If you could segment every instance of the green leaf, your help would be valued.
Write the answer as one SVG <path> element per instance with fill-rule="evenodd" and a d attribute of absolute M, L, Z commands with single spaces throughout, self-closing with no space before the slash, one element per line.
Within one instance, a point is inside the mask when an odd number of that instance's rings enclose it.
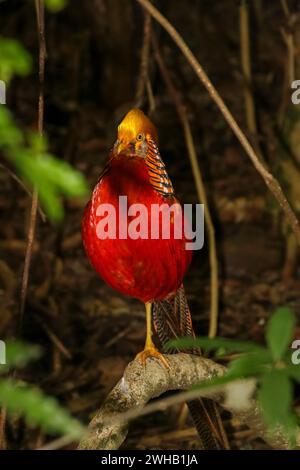
<path fill-rule="evenodd" d="M 6 373 L 13 368 L 20 368 L 24 367 L 27 363 L 31 361 L 39 358 L 41 354 L 41 350 L 38 346 L 25 344 L 21 342 L 17 341 L 8 341 L 5 345 L 5 352 L 6 364 L 0 365 L 0 373 Z"/>
<path fill-rule="evenodd" d="M 246 377 L 256 376 L 266 372 L 266 366 L 271 365 L 272 358 L 270 352 L 265 350 L 248 353 L 230 362 L 227 373 L 220 377 L 219 376 L 200 383 L 195 385 L 195 388 L 207 389 L 206 388 L 224 385 L 233 381 L 245 378 Z"/>
<path fill-rule="evenodd" d="M 267 367 L 272 364 L 272 356 L 268 350 L 261 351 L 257 351 L 246 354 L 238 358 L 231 361 L 229 365 L 229 372 L 239 377 L 243 377 L 256 376 L 261 374 L 265 372 Z"/>
<path fill-rule="evenodd" d="M 45 135 L 42 135 L 36 132 L 28 132 L 26 135 L 26 139 L 28 142 L 28 146 L 31 151 L 35 155 L 43 154 L 47 152 L 48 144 L 47 139 Z"/>
<path fill-rule="evenodd" d="M 230 362 L 229 368 L 227 373 L 222 376 L 220 376 L 207 380 L 195 385 L 193 388 L 200 389 L 206 389 L 212 387 L 221 386 L 236 380 L 239 380 L 251 376 L 255 376 L 262 373 L 266 371 L 266 365 L 270 364 L 271 356 L 269 352 L 266 350 L 264 351 L 257 351 L 252 353 L 246 354 L 243 356 Z"/>
<path fill-rule="evenodd" d="M 254 343 L 247 341 L 242 341 L 232 340 L 225 338 L 213 338 L 201 337 L 193 338 L 187 337 L 170 341 L 167 343 L 166 348 L 168 350 L 174 348 L 181 350 L 188 349 L 196 347 L 201 348 L 206 351 L 216 350 L 220 348 L 224 349 L 227 353 L 242 352 L 262 351 L 266 351 L 265 349 L 259 346 Z"/>
<path fill-rule="evenodd" d="M 285 369 L 284 369 L 289 377 L 299 383 L 300 383 L 300 365 L 291 365 L 293 366 L 289 366 Z"/>
<path fill-rule="evenodd" d="M 79 421 L 70 416 L 68 412 L 58 404 L 56 400 L 43 394 L 40 390 L 34 387 L 21 384 L 13 379 L 2 379 L 0 382 L 0 403 L 10 412 L 18 413 L 24 417 L 29 424 L 40 426 L 45 431 L 52 434 L 68 435 L 75 440 L 79 439 L 84 434 L 84 428 Z"/>
<path fill-rule="evenodd" d="M 64 215 L 64 211 L 62 201 L 58 193 L 55 188 L 50 185 L 46 180 L 43 185 L 37 185 L 39 197 L 40 202 L 46 213 L 51 220 L 55 222 L 59 222 L 63 220 Z"/>
<path fill-rule="evenodd" d="M 58 188 L 62 194 L 72 197 L 86 196 L 88 189 L 85 179 L 81 173 L 73 168 L 67 163 L 49 154 L 44 153 L 36 156 L 35 164 L 38 166 L 39 171 L 45 175 L 50 183 Z"/>
<path fill-rule="evenodd" d="M 14 146 L 18 146 L 24 144 L 24 140 L 22 132 L 14 125 L 12 117 L 10 113 L 4 105 L 0 105 L 0 148 L 10 148 Z"/>
<path fill-rule="evenodd" d="M 286 421 L 283 424 L 283 428 L 287 438 L 289 441 L 291 446 L 295 448 L 297 445 L 297 434 L 299 423 L 299 418 L 297 414 L 293 411 L 291 411 L 291 412 L 287 417 Z"/>
<path fill-rule="evenodd" d="M 275 312 L 270 319 L 267 326 L 266 336 L 266 340 L 269 348 L 275 361 L 280 360 L 284 355 L 292 339 L 295 322 L 295 317 L 293 313 L 289 308 L 285 307 L 279 307 Z"/>
<path fill-rule="evenodd" d="M 263 413 L 267 425 L 272 429 L 278 425 L 284 426 L 288 423 L 292 410 L 291 406 L 292 404 L 293 392 L 292 385 L 286 373 L 280 370 L 273 370 L 262 376 L 260 387 L 258 391 L 258 397 Z"/>
<path fill-rule="evenodd" d="M 66 1 L 68 0 L 45 0 L 45 5 L 51 12 L 55 13 L 60 11 L 65 8 L 68 2 Z"/>
<path fill-rule="evenodd" d="M 84 176 L 78 171 L 74 169 L 68 164 L 47 153 L 41 154 L 35 154 L 36 146 L 31 149 L 18 149 L 13 152 L 12 160 L 19 172 L 32 186 L 36 186 L 38 191 L 41 202 L 48 216 L 55 221 L 60 221 L 63 216 L 63 208 L 61 200 L 62 196 L 77 197 L 85 196 L 88 192 L 88 188 Z M 35 141 L 35 145 L 42 145 L 41 142 Z"/>
<path fill-rule="evenodd" d="M 47 140 L 43 137 L 36 133 L 29 133 L 25 136 L 16 126 L 13 121 L 11 114 L 4 106 L 0 106 L 0 147 L 8 160 L 15 166 L 18 172 L 31 186 L 35 186 L 38 191 L 40 201 L 50 219 L 56 221 L 60 221 L 64 216 L 62 200 L 63 197 L 82 197 L 88 194 L 88 186 L 82 173 L 79 172 L 70 165 L 47 152 Z"/>
<path fill-rule="evenodd" d="M 32 60 L 30 55 L 19 42 L 13 39 L 9 39 L 0 37 L 0 79 L 7 83 L 9 82 L 14 75 L 18 75 L 23 76 L 28 75 L 31 69 L 32 64 Z"/>

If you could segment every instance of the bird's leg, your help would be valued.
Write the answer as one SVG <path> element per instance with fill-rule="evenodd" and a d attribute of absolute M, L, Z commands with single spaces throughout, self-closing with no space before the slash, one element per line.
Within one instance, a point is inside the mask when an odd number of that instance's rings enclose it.
<path fill-rule="evenodd" d="M 165 367 L 169 368 L 169 364 L 163 354 L 158 351 L 154 344 L 152 340 L 152 329 L 151 325 L 152 321 L 151 316 L 152 305 L 149 301 L 145 304 L 146 310 L 146 340 L 144 350 L 137 354 L 136 358 L 142 362 L 145 365 L 148 357 L 156 357 L 162 362 Z"/>

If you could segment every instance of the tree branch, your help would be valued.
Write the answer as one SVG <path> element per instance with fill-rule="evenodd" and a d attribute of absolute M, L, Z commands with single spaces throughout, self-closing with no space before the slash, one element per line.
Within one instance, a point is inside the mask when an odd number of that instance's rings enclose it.
<path fill-rule="evenodd" d="M 155 359 L 148 360 L 145 368 L 137 359 L 130 363 L 125 370 L 122 378 L 110 393 L 89 425 L 89 433 L 82 440 L 79 445 L 79 450 L 111 450 L 119 448 L 127 436 L 129 421 L 139 416 L 145 415 L 153 411 L 164 410 L 169 406 L 200 396 L 204 396 L 212 398 L 234 414 L 238 420 L 252 429 L 254 433 L 276 449 L 289 449 L 289 445 L 281 429 L 278 428 L 274 434 L 270 435 L 264 425 L 260 411 L 255 401 L 251 400 L 248 409 L 241 411 L 236 411 L 229 402 L 224 400 L 224 390 L 216 389 L 208 391 L 193 390 L 174 395 L 147 405 L 150 400 L 172 390 L 186 390 L 195 384 L 213 377 L 222 375 L 226 372 L 226 368 L 208 359 L 190 354 L 180 353 L 166 356 L 170 366 L 169 370 Z M 296 443 L 300 444 L 300 432 Z"/>

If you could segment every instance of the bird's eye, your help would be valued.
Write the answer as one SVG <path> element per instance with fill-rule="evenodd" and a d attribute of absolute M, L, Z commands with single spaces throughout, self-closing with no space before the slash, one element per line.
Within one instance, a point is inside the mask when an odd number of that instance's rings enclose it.
<path fill-rule="evenodd" d="M 142 141 L 144 139 L 144 135 L 141 133 L 137 135 L 136 140 L 138 141 Z"/>

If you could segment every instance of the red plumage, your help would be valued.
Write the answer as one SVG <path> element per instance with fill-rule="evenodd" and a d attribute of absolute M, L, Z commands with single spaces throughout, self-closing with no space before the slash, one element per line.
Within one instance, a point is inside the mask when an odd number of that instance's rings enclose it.
<path fill-rule="evenodd" d="M 158 358 L 165 366 L 169 367 L 167 360 L 157 349 L 152 341 L 151 318 L 152 312 L 157 335 L 163 345 L 173 338 L 183 336 L 194 336 L 190 312 L 182 284 L 183 278 L 191 260 L 192 251 L 186 249 L 186 243 L 184 226 L 187 222 L 176 198 L 164 164 L 158 151 L 156 130 L 152 123 L 140 110 L 134 109 L 128 113 L 118 128 L 118 137 L 113 149 L 108 163 L 93 192 L 92 197 L 85 210 L 82 225 L 83 243 L 88 256 L 96 271 L 111 287 L 124 294 L 137 298 L 145 303 L 147 331 L 144 350 L 136 356 L 144 365 L 148 357 Z M 224 434 L 215 410 L 212 419 L 208 413 L 204 402 L 197 400 L 189 403 L 190 408 L 204 448 L 219 448 L 222 443 Z M 120 237 L 119 232 L 136 220 L 137 213 L 130 217 L 127 210 L 134 204 L 142 204 L 145 210 L 141 212 L 139 218 L 140 224 L 148 227 L 148 236 L 144 238 Z M 115 238 L 111 232 L 107 238 L 99 237 L 97 231 L 99 224 L 107 219 L 107 213 L 99 214 L 98 209 L 108 203 L 115 211 Z M 162 230 L 163 220 L 170 223 L 170 237 L 163 238 L 161 229 L 156 239 L 151 238 L 151 225 L 156 222 Z M 175 236 L 174 226 L 180 220 L 182 227 L 182 237 Z M 127 208 L 119 208 L 119 196 L 127 196 Z M 162 214 L 152 213 L 154 204 L 163 208 Z M 170 206 L 174 206 L 175 212 L 169 211 Z"/>
<path fill-rule="evenodd" d="M 174 196 L 165 197 L 154 189 L 150 183 L 147 165 L 144 158 L 119 154 L 112 157 L 107 168 L 94 189 L 91 200 L 87 206 L 84 215 L 82 229 L 84 246 L 93 266 L 99 275 L 112 287 L 122 293 L 139 299 L 144 302 L 165 299 L 170 293 L 175 293 L 181 284 L 185 273 L 191 260 L 191 251 L 185 249 L 185 239 L 175 239 L 171 228 L 170 239 L 162 239 L 160 234 L 159 239 L 119 239 L 119 196 L 127 196 L 128 206 L 138 203 L 144 204 L 149 214 L 148 220 L 143 219 L 148 226 L 149 235 L 151 228 L 151 204 L 167 204 L 168 207 L 178 202 Z M 96 232 L 97 225 L 101 219 L 96 213 L 99 204 L 112 204 L 116 210 L 116 239 L 99 239 Z M 121 211 L 120 225 L 130 224 L 132 217 Z M 167 211 L 164 216 L 168 217 Z"/>

